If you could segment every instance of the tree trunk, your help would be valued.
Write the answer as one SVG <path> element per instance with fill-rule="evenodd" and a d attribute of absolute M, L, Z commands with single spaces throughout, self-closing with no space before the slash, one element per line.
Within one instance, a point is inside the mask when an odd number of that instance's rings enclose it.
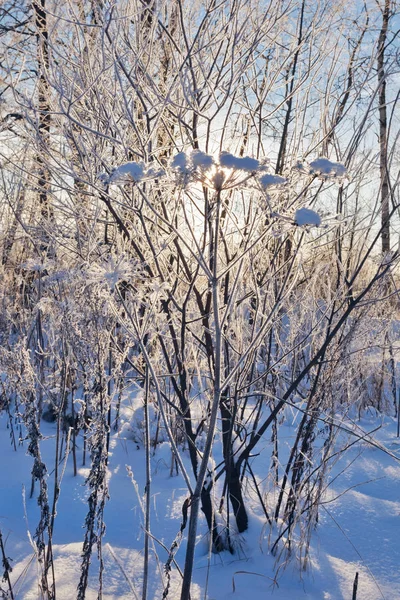
<path fill-rule="evenodd" d="M 382 252 L 383 256 L 387 256 L 390 251 L 390 220 L 389 215 L 390 211 L 389 202 L 388 150 L 388 131 L 387 116 L 386 93 L 385 51 L 390 13 L 390 0 L 385 0 L 382 12 L 382 25 L 379 36 L 377 62 L 379 92 L 378 96 L 379 104 L 379 134 L 380 156 L 380 172 L 381 194 L 381 232 Z"/>
<path fill-rule="evenodd" d="M 52 219 L 52 210 L 49 197 L 50 187 L 50 174 L 47 162 L 44 154 L 49 151 L 51 119 L 49 86 L 47 79 L 47 74 L 49 67 L 49 45 L 48 40 L 47 17 L 45 6 L 46 0 L 35 0 L 32 5 L 34 11 L 34 15 L 37 43 L 37 59 L 39 79 L 38 80 L 38 149 L 36 158 L 37 170 L 37 185 L 40 213 L 40 248 L 43 253 L 47 255 L 49 248 L 49 236 L 47 231 L 49 219 Z"/>

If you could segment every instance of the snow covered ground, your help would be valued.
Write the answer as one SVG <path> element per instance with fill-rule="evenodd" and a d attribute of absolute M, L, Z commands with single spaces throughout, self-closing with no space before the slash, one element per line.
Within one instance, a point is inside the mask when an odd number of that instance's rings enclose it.
<path fill-rule="evenodd" d="M 351 600 L 355 573 L 359 573 L 357 600 L 400 599 L 399 551 L 400 523 L 400 442 L 396 435 L 395 419 L 368 414 L 358 425 L 368 432 L 383 424 L 373 435 L 393 456 L 364 442 L 356 442 L 336 464 L 330 475 L 331 482 L 319 515 L 319 523 L 312 541 L 311 564 L 306 572 L 299 570 L 295 559 L 280 571 L 276 580 L 274 573 L 275 558 L 268 553 L 269 530 L 261 514 L 252 513 L 248 531 L 235 541 L 237 553 L 210 554 L 204 523 L 199 530 L 194 576 L 194 600 L 262 600 L 269 597 L 279 600 Z M 141 598 L 144 535 L 141 502 L 144 489 L 144 451 L 121 434 L 113 433 L 109 463 L 109 498 L 105 510 L 106 532 L 104 538 L 104 600 Z M 36 497 L 29 499 L 32 459 L 26 455 L 26 443 L 15 452 L 11 446 L 4 414 L 0 419 L 0 451 L 2 462 L 0 509 L 0 525 L 6 545 L 6 553 L 12 560 L 13 571 L 11 575 L 15 597 L 21 600 L 38 599 L 37 565 L 31 541 L 40 517 Z M 79 582 L 84 520 L 87 512 L 85 480 L 89 470 L 81 466 L 77 477 L 73 477 L 72 458 L 70 454 L 62 482 L 53 537 L 58 600 L 76 599 L 76 589 Z M 161 600 L 167 551 L 179 530 L 182 504 L 187 495 L 182 477 L 170 475 L 171 455 L 168 444 L 163 442 L 152 458 L 152 489 L 151 532 L 154 537 L 151 553 L 149 600 Z M 55 424 L 44 424 L 41 446 L 43 457 L 50 473 L 48 486 L 51 490 Z M 94 549 L 87 600 L 97 598 L 98 561 Z M 175 567 L 171 576 L 170 600 L 179 600 L 180 575 Z M 186 543 L 184 538 L 176 555 L 177 562 L 182 569 Z M 295 433 L 291 423 L 284 426 L 288 438 Z M 128 476 L 127 465 L 132 469 L 134 481 Z"/>

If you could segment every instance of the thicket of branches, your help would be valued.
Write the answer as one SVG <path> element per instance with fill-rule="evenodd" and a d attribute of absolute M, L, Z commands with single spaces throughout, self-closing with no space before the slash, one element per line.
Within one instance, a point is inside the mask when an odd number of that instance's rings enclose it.
<path fill-rule="evenodd" d="M 189 599 L 198 519 L 203 514 L 213 550 L 235 552 L 238 536 L 248 528 L 249 494 L 258 503 L 271 530 L 270 550 L 278 556 L 277 569 L 293 554 L 305 565 L 311 536 L 337 451 L 336 439 L 344 417 L 358 415 L 368 406 L 397 415 L 395 320 L 397 314 L 398 114 L 395 80 L 399 73 L 394 2 L 365 3 L 224 1 L 220 2 L 144 2 L 129 0 L 113 4 L 75 0 L 64 5 L 48 0 L 27 4 L 16 1 L 1 4 L 1 196 L 1 408 L 8 413 L 13 446 L 24 436 L 33 459 L 32 495 L 38 482 L 41 519 L 36 532 L 43 595 L 56 597 L 52 542 L 58 492 L 58 458 L 67 445 L 75 465 L 83 459 L 89 466 L 89 503 L 78 597 L 84 599 L 93 544 L 101 548 L 110 432 L 118 429 L 120 410 L 127 390 L 143 389 L 143 426 L 136 439 L 147 448 L 146 529 L 150 534 L 150 446 L 168 439 L 176 466 L 186 480 L 188 494 L 184 509 L 188 540 L 180 599 Z M 44 417 L 58 424 L 53 497 L 47 488 L 49 466 L 40 459 L 40 423 Z M 301 413 L 288 457 L 281 461 L 280 429 L 289 411 Z M 262 484 L 256 475 L 257 454 L 270 461 L 268 478 Z M 146 595 L 149 539 L 146 535 L 143 599 Z M 76 454 L 76 435 L 84 437 L 84 456 Z M 173 567 L 173 549 L 166 570 Z"/>

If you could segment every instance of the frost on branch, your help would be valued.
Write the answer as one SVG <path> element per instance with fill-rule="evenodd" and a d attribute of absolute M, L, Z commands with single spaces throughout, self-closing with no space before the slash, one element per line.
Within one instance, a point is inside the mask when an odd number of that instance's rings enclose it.
<path fill-rule="evenodd" d="M 297 210 L 295 214 L 295 221 L 296 225 L 301 226 L 309 225 L 313 226 L 317 226 L 317 227 L 321 225 L 321 218 L 318 213 L 317 213 L 311 209 L 303 207 Z"/>
<path fill-rule="evenodd" d="M 118 255 L 110 255 L 101 263 L 94 263 L 86 270 L 86 280 L 88 284 L 96 284 L 105 285 L 112 292 L 120 281 L 129 281 L 134 273 L 137 275 L 140 270 L 133 260 L 129 258 L 124 254 Z"/>
<path fill-rule="evenodd" d="M 346 167 L 341 163 L 333 162 L 328 159 L 324 157 L 320 157 L 309 164 L 310 168 L 310 174 L 314 174 L 320 176 L 324 178 L 333 177 L 345 177 L 347 173 Z"/>

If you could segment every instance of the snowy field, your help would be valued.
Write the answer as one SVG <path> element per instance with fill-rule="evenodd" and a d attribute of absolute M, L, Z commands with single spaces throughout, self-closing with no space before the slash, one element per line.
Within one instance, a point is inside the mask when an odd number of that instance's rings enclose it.
<path fill-rule="evenodd" d="M 269 526 L 262 515 L 251 512 L 249 531 L 235 539 L 236 555 L 225 552 L 217 555 L 210 552 L 204 522 L 200 528 L 197 543 L 194 577 L 194 600 L 229 600 L 262 600 L 269 597 L 279 600 L 346 600 L 352 598 L 355 573 L 359 573 L 357 600 L 400 599 L 399 553 L 400 517 L 400 442 L 396 435 L 396 422 L 389 417 L 380 422 L 374 413 L 367 416 L 355 425 L 347 423 L 348 428 L 368 432 L 382 425 L 373 435 L 378 445 L 372 446 L 364 441 L 354 443 L 334 466 L 319 514 L 319 522 L 311 544 L 311 555 L 307 571 L 300 571 L 295 557 L 274 575 L 275 558 L 268 553 Z M 103 541 L 104 579 L 104 600 L 141 598 L 144 537 L 143 533 L 144 451 L 120 432 L 112 435 L 108 472 L 110 497 L 105 508 L 106 530 Z M 26 443 L 15 452 L 11 446 L 4 414 L 1 419 L 0 450 L 3 464 L 0 506 L 0 523 L 8 557 L 12 559 L 11 579 L 16 600 L 35 600 L 40 597 L 38 589 L 38 568 L 32 541 L 39 517 L 36 495 L 30 497 L 32 459 L 26 455 Z M 81 466 L 74 478 L 71 453 L 64 468 L 53 538 L 58 599 L 65 600 L 75 598 L 80 572 L 84 520 L 87 510 L 85 480 L 89 470 Z M 182 504 L 187 495 L 181 476 L 171 476 L 171 453 L 167 443 L 162 443 L 152 458 L 151 552 L 149 598 L 161 600 L 166 580 L 164 570 L 167 552 L 179 530 Z M 49 487 L 51 491 L 55 425 L 45 424 L 41 446 L 43 459 L 49 470 Z M 94 549 L 87 599 L 97 598 L 98 560 Z M 178 600 L 180 577 L 177 568 L 172 567 L 169 599 Z M 182 569 L 186 542 L 184 536 L 175 558 Z M 283 425 L 282 442 L 294 435 L 294 425 Z M 261 481 L 263 454 L 253 462 L 257 476 Z M 129 476 L 127 467 L 131 468 L 134 477 Z M 250 499 L 253 491 L 249 488 L 247 492 Z M 350 435 L 347 443 L 355 442 Z M 82 441 L 78 437 L 78 451 Z"/>

